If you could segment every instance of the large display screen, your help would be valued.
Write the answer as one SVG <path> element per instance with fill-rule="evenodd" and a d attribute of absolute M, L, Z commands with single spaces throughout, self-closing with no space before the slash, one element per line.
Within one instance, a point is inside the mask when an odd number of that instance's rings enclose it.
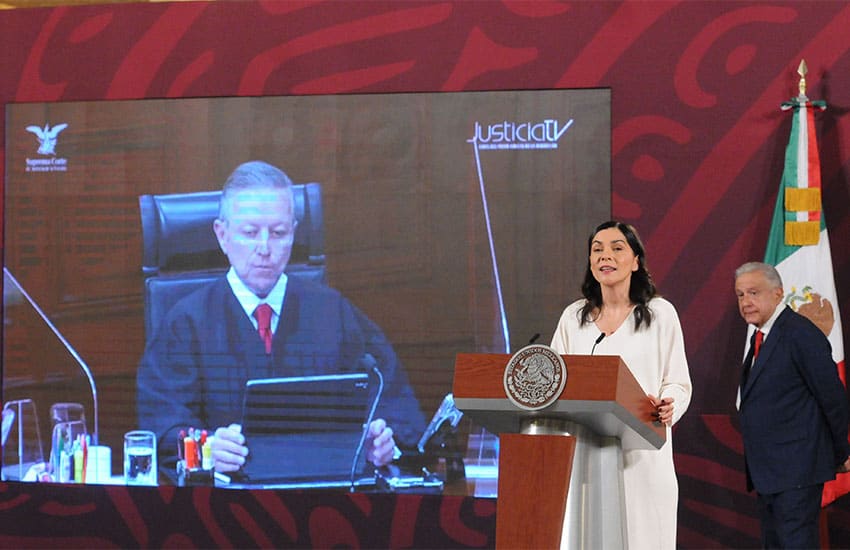
<path fill-rule="evenodd" d="M 594 226 L 610 217 L 610 90 L 563 90 L 183 99 L 7 104 L 4 206 L 4 313 L 2 392 L 4 405 L 4 478 L 26 478 L 25 465 L 57 455 L 55 427 L 69 411 L 65 403 L 80 403 L 89 444 L 111 448 L 111 478 L 123 479 L 124 434 L 166 425 L 177 409 L 170 405 L 140 414 L 139 373 L 148 343 L 160 330 L 177 298 L 155 307 L 149 294 L 151 279 L 204 276 L 220 278 L 229 261 L 216 248 L 212 219 L 202 220 L 192 236 L 173 229 L 218 201 L 206 195 L 173 211 L 167 205 L 143 222 L 145 205 L 164 195 L 218 192 L 236 166 L 256 159 L 282 169 L 300 190 L 316 191 L 295 205 L 298 217 L 308 211 L 310 235 L 299 233 L 293 245 L 290 281 L 309 272 L 342 303 L 369 321 L 366 336 L 350 336 L 348 322 L 316 317 L 314 333 L 346 330 L 339 342 L 382 335 L 396 359 L 386 383 L 408 387 L 410 399 L 396 411 L 382 411 L 392 418 L 399 448 L 414 455 L 429 421 L 451 391 L 456 353 L 513 353 L 534 339 L 547 344 L 563 307 L 578 297 L 587 257 L 587 238 Z M 324 340 L 300 336 L 305 346 L 293 364 L 282 347 L 267 371 L 246 373 L 248 360 L 194 357 L 206 372 L 237 379 L 228 390 L 180 389 L 178 368 L 159 357 L 163 387 L 144 390 L 192 402 L 196 414 L 184 429 L 215 431 L 205 418 L 242 407 L 245 378 L 308 376 L 352 365 L 324 365 Z M 479 427 L 462 425 L 457 435 L 463 456 L 482 453 Z M 179 443 L 170 436 L 160 438 L 160 469 L 167 469 Z M 228 322 L 207 311 L 201 321 L 220 327 Z M 183 250 L 208 239 L 213 251 Z M 194 336 L 197 341 L 222 335 L 212 329 Z M 378 372 L 387 367 L 383 356 L 376 358 Z"/>

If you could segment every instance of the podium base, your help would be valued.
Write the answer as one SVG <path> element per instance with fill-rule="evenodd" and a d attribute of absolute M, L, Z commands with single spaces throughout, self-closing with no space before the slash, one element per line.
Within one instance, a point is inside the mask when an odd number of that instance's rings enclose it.
<path fill-rule="evenodd" d="M 617 438 L 600 436 L 585 426 L 574 423 L 562 427 L 577 440 L 574 456 L 561 541 L 561 549 L 627 550 L 626 520 L 623 479 L 623 457 L 620 443 Z"/>
<path fill-rule="evenodd" d="M 520 434 L 501 434 L 501 445 L 497 539 L 497 548 L 549 548 L 621 550 L 627 548 L 626 525 L 622 476 L 623 459 L 618 438 L 600 436 L 585 426 L 562 419 L 536 417 L 523 420 Z M 510 502 L 535 502 L 534 510 L 518 511 Z M 561 516 L 543 522 L 540 513 L 551 514 L 560 511 Z M 526 520 L 524 514 L 534 515 L 538 521 Z"/>
<path fill-rule="evenodd" d="M 565 506 L 567 500 L 573 453 L 576 445 L 576 438 L 559 435 L 533 435 L 506 433 L 500 435 L 500 445 L 496 537 L 496 549 L 524 549 L 557 548 L 560 543 Z"/>

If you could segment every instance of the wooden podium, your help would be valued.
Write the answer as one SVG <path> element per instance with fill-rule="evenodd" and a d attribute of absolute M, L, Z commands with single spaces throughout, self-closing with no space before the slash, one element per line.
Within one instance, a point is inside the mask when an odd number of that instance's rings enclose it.
<path fill-rule="evenodd" d="M 512 356 L 505 354 L 457 354 L 453 387 L 455 405 L 478 424 L 500 437 L 496 548 L 562 548 L 627 549 L 622 481 L 623 449 L 659 449 L 666 441 L 666 427 L 652 420 L 652 405 L 632 374 L 618 356 L 563 355 L 568 375 L 564 391 L 556 402 L 542 410 L 530 411 L 519 408 L 510 401 L 503 386 L 504 370 Z"/>

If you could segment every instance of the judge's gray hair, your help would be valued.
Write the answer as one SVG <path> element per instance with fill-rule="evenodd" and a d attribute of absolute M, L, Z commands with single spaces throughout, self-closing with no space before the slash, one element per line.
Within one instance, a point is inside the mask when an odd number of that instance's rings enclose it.
<path fill-rule="evenodd" d="M 240 191 L 248 189 L 281 189 L 288 190 L 290 197 L 290 204 L 293 204 L 292 197 L 292 181 L 282 170 L 264 161 L 249 161 L 240 165 L 233 171 L 224 184 L 220 201 L 219 219 L 227 222 L 227 216 L 230 212 L 231 201 L 233 196 Z"/>

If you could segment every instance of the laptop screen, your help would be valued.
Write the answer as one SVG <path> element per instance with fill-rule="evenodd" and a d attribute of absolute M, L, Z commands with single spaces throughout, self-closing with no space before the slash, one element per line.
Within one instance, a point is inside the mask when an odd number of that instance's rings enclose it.
<path fill-rule="evenodd" d="M 300 377 L 249 380 L 245 387 L 242 428 L 250 452 L 242 471 L 244 483 L 283 486 L 314 487 L 345 486 L 369 477 L 366 462 L 361 451 L 365 442 L 366 430 L 376 407 L 380 392 L 380 380 L 364 372 Z"/>

